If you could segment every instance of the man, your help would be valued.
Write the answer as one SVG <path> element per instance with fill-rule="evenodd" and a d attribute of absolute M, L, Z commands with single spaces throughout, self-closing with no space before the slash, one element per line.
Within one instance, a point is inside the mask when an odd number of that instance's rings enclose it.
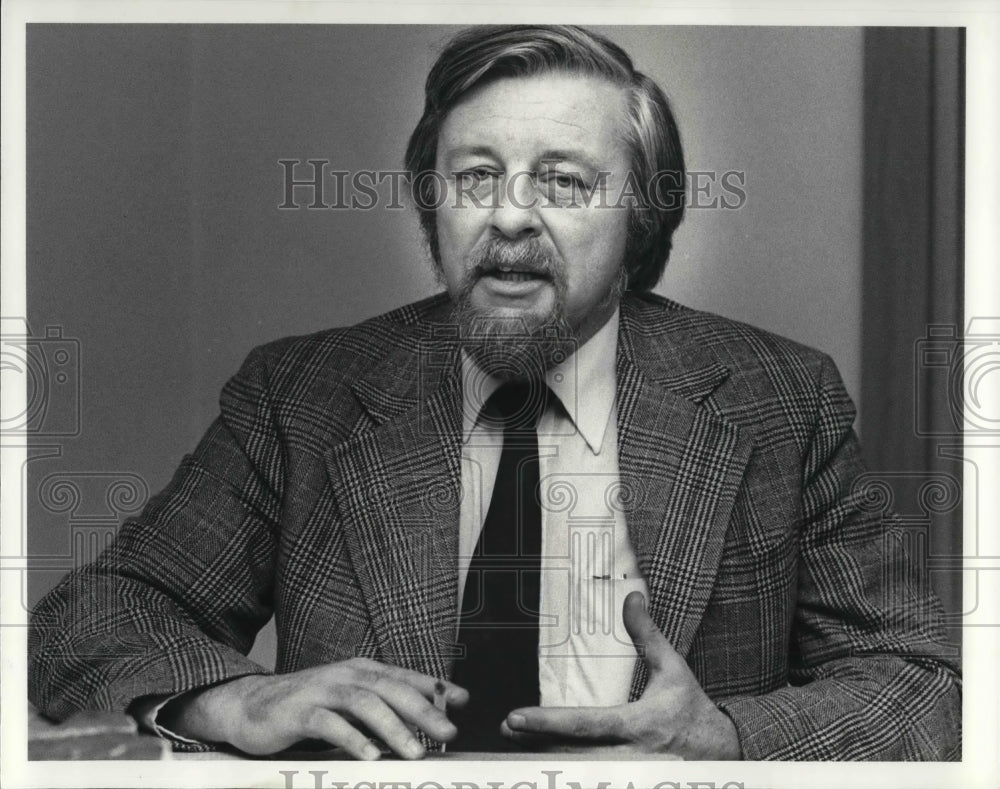
<path fill-rule="evenodd" d="M 425 110 L 406 151 L 424 231 L 447 293 L 346 329 L 279 341 L 257 349 L 223 391 L 221 415 L 163 493 L 122 529 L 112 550 L 53 590 L 34 612 L 30 696 L 43 712 L 58 718 L 82 708 L 128 709 L 185 748 L 220 742 L 250 753 L 273 753 L 309 738 L 331 743 L 357 758 L 378 758 L 373 736 L 396 754 L 415 759 L 444 741 L 466 750 L 608 748 L 700 759 L 946 759 L 959 757 L 959 677 L 943 646 L 938 603 L 903 554 L 900 539 L 852 484 L 862 469 L 849 399 L 829 358 L 781 338 L 652 296 L 682 214 L 683 159 L 677 130 L 663 93 L 609 41 L 573 27 L 473 28 L 447 46 L 428 76 Z M 246 659 L 256 631 L 274 614 L 278 633 L 278 674 Z"/>

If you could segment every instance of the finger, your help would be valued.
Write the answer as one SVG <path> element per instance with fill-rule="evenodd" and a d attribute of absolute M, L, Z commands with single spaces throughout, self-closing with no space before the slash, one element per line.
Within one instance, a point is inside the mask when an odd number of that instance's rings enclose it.
<path fill-rule="evenodd" d="M 435 689 L 435 685 L 439 682 L 444 685 L 446 692 L 446 699 L 449 706 L 462 707 L 469 701 L 469 694 L 466 689 L 448 680 L 435 678 L 403 667 L 385 665 L 387 674 L 394 679 L 405 682 L 416 689 L 429 700 L 433 700 Z"/>
<path fill-rule="evenodd" d="M 526 751 L 552 753 L 588 754 L 596 758 L 622 758 L 628 756 L 642 755 L 648 759 L 650 751 L 633 742 L 623 742 L 619 743 L 582 740 L 560 739 L 547 735 L 513 731 L 503 724 L 500 729 L 505 736 Z M 657 752 L 656 760 L 684 760 L 680 755 Z"/>
<path fill-rule="evenodd" d="M 424 748 L 389 705 L 376 693 L 366 689 L 353 689 L 342 704 L 342 708 L 351 714 L 374 734 L 383 740 L 390 749 L 402 757 L 412 759 L 422 758 L 425 754 Z"/>
<path fill-rule="evenodd" d="M 623 621 L 629 635 L 632 639 L 638 653 L 651 671 L 659 671 L 663 666 L 663 661 L 665 654 L 665 648 L 669 649 L 669 644 L 645 609 L 645 599 L 641 593 L 633 591 L 627 596 L 623 605 Z"/>
<path fill-rule="evenodd" d="M 427 699 L 433 700 L 435 692 L 435 686 L 439 683 L 445 687 L 445 696 L 448 706 L 464 707 L 469 699 L 469 694 L 466 689 L 448 680 L 435 678 L 415 671 L 396 666 L 386 666 L 388 676 L 395 680 L 404 682 L 417 690 Z"/>
<path fill-rule="evenodd" d="M 505 720 L 501 724 L 501 735 L 515 742 L 527 750 L 542 751 L 548 750 L 554 746 L 556 739 L 550 734 L 521 731 L 511 729 Z"/>
<path fill-rule="evenodd" d="M 323 740 L 335 746 L 342 748 L 355 759 L 364 760 L 378 760 L 381 754 L 378 748 L 363 734 L 344 720 L 341 716 L 329 710 L 317 707 L 309 714 L 309 721 L 303 733 L 307 737 Z"/>
<path fill-rule="evenodd" d="M 622 744 L 597 740 L 562 738 L 547 734 L 518 731 L 514 731 L 508 727 L 505 720 L 501 725 L 501 732 L 505 737 L 514 742 L 526 751 L 557 753 L 574 753 L 637 752 L 631 743 Z"/>
<path fill-rule="evenodd" d="M 440 681 L 445 685 L 447 702 L 451 706 L 462 707 L 468 702 L 469 696 L 468 691 L 460 686 L 447 680 L 435 678 L 417 671 L 394 665 L 382 663 L 366 658 L 351 660 L 359 673 L 369 672 L 374 676 L 391 678 L 405 683 L 413 687 L 429 700 L 433 700 L 435 684 Z"/>
<path fill-rule="evenodd" d="M 435 739 L 441 741 L 450 741 L 458 734 L 457 729 L 445 712 L 437 708 L 408 683 L 385 678 L 368 689 L 377 693 L 397 714 L 401 719 L 417 727 Z"/>
<path fill-rule="evenodd" d="M 623 740 L 624 723 L 621 709 L 617 707 L 531 707 L 514 710 L 507 717 L 505 723 L 512 732 L 523 733 L 543 734 L 555 737 L 608 742 L 618 742 Z"/>

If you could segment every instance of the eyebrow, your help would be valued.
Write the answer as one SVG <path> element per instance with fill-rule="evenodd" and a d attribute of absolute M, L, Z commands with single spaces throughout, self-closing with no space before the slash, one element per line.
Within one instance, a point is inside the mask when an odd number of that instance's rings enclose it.
<path fill-rule="evenodd" d="M 568 162 L 578 163 L 586 169 L 596 173 L 600 171 L 599 167 L 594 163 L 586 152 L 580 149 L 551 149 L 545 151 L 538 157 L 538 161 L 543 163 Z M 487 156 L 498 160 L 501 158 L 495 150 L 488 146 L 480 145 L 462 145 L 448 151 L 447 156 L 449 160 L 464 156 Z"/>
<path fill-rule="evenodd" d="M 596 173 L 601 169 L 593 162 L 585 151 L 578 149 L 553 149 L 542 153 L 539 160 L 543 162 L 565 162 L 567 161 L 580 164 L 585 168 Z"/>
<path fill-rule="evenodd" d="M 463 156 L 488 156 L 494 158 L 499 158 L 494 150 L 488 146 L 476 145 L 463 145 L 452 149 L 447 152 L 447 157 L 452 158 Z"/>

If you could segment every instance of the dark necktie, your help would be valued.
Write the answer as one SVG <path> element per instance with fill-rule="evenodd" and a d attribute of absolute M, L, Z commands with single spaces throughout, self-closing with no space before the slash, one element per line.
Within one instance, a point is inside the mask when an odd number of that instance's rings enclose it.
<path fill-rule="evenodd" d="M 511 745 L 500 733 L 500 723 L 513 708 L 539 704 L 538 663 L 538 621 L 541 550 L 541 513 L 537 491 L 539 480 L 537 421 L 547 402 L 548 389 L 543 382 L 533 381 L 504 383 L 484 405 L 482 419 L 504 429 L 504 441 L 491 502 L 470 566 L 464 589 L 458 641 L 465 655 L 456 659 L 453 680 L 470 691 L 468 707 L 451 715 L 460 733 L 451 748 L 466 751 L 508 751 Z"/>

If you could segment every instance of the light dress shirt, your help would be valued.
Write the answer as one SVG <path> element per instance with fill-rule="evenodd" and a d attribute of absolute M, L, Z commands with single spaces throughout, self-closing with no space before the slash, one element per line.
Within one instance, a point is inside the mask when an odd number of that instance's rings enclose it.
<path fill-rule="evenodd" d="M 547 372 L 546 382 L 557 398 L 543 413 L 538 423 L 540 494 L 542 514 L 542 553 L 540 607 L 539 684 L 542 706 L 609 706 L 627 702 L 637 654 L 622 621 L 622 605 L 627 594 L 635 589 L 649 595 L 629 542 L 619 494 L 616 388 L 616 358 L 619 315 L 617 309 L 604 326 L 571 356 Z M 469 565 L 488 511 L 503 444 L 503 428 L 480 419 L 482 406 L 503 381 L 482 372 L 471 357 L 463 353 L 463 438 L 461 468 L 463 495 L 460 509 L 458 611 Z M 173 696 L 144 698 L 132 712 L 146 729 L 183 742 L 194 742 L 156 725 L 156 714 Z"/>
<path fill-rule="evenodd" d="M 620 502 L 616 394 L 616 359 L 619 315 L 617 309 L 603 327 L 574 353 L 546 373 L 546 382 L 555 396 L 538 422 L 540 495 L 542 518 L 542 551 L 539 618 L 539 685 L 542 706 L 609 706 L 627 702 L 637 654 L 623 624 L 622 605 L 631 590 L 649 594 L 630 543 Z M 460 512 L 459 553 L 459 609 L 470 562 L 488 511 L 503 444 L 503 427 L 480 417 L 483 405 L 503 381 L 482 371 L 470 355 L 463 353 L 463 440 L 461 462 L 462 498 Z"/>

